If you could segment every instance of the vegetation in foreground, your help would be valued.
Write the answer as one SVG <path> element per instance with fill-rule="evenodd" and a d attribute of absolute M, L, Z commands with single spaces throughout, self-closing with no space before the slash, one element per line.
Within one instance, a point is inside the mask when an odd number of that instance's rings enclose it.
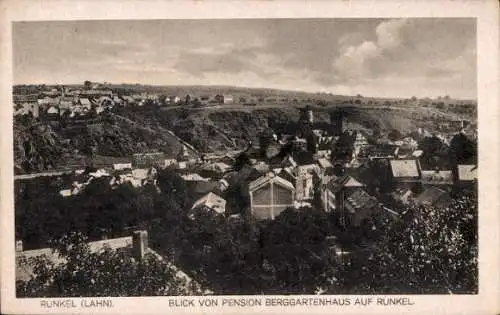
<path fill-rule="evenodd" d="M 125 186 L 112 190 L 103 182 L 96 181 L 87 186 L 87 204 L 77 196 L 64 199 L 47 196 L 47 204 L 42 201 L 39 208 L 30 208 L 23 214 L 16 212 L 16 233 L 42 233 L 50 246 L 54 240 L 71 239 L 75 249 L 61 252 L 72 262 L 85 240 L 67 237 L 77 232 L 97 238 L 104 235 L 119 235 L 134 226 L 150 230 L 150 246 L 190 275 L 204 287 L 208 287 L 216 294 L 312 294 L 320 292 L 334 294 L 380 294 L 477 293 L 477 197 L 475 191 L 467 191 L 456 197 L 449 207 L 441 208 L 411 206 L 400 210 L 404 215 L 397 221 L 370 222 L 356 231 L 337 229 L 336 217 L 314 208 L 288 209 L 273 221 L 255 222 L 251 220 L 232 221 L 205 213 L 198 214 L 194 221 L 185 217 L 190 203 L 190 193 L 182 179 L 172 171 L 161 171 L 159 185 L 161 192 L 146 187 L 140 193 L 130 190 Z M 169 271 L 153 264 L 118 265 L 119 254 L 108 252 L 93 256 L 84 251 L 89 258 L 89 263 L 77 262 L 54 268 L 43 260 L 37 262 L 37 277 L 17 284 L 18 296 L 78 296 L 167 295 L 179 293 L 175 282 L 170 282 Z M 99 276 L 98 285 L 84 289 L 75 287 L 79 276 L 88 276 L 88 282 Z M 123 285 L 116 286 L 102 275 L 110 272 L 112 264 L 118 266 L 116 277 L 123 280 Z M 145 276 L 160 279 L 163 285 L 155 281 L 145 286 L 139 284 Z M 340 245 L 351 254 L 339 256 L 334 244 Z M 121 266 L 142 272 L 124 274 Z M 102 266 L 90 262 L 102 261 Z M 331 243 L 331 236 L 335 236 L 336 242 Z M 72 272 L 76 267 L 80 271 L 76 274 Z M 171 287 L 164 287 L 163 283 L 170 283 Z M 366 247 L 367 240 L 371 240 L 370 246 Z"/>

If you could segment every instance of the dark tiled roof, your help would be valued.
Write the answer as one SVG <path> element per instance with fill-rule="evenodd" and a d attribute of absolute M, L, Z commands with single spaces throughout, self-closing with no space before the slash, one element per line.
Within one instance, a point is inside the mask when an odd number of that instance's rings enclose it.
<path fill-rule="evenodd" d="M 435 187 L 430 187 L 426 189 L 416 198 L 415 199 L 415 203 L 419 205 L 434 205 L 446 203 L 450 198 L 450 197 L 449 193 L 445 190 Z"/>
<path fill-rule="evenodd" d="M 424 184 L 445 185 L 446 184 L 450 185 L 453 184 L 453 178 L 452 171 L 421 171 L 422 181 L 423 185 Z"/>
<path fill-rule="evenodd" d="M 212 192 L 211 192 L 197 200 L 192 207 L 192 209 L 194 209 L 200 206 L 204 206 L 215 211 L 220 214 L 224 213 L 225 211 L 226 204 L 226 200 Z"/>
<path fill-rule="evenodd" d="M 346 200 L 345 205 L 347 210 L 353 213 L 360 210 L 368 210 L 377 207 L 378 203 L 377 199 L 369 195 L 368 193 L 361 189 L 358 189 L 351 194 Z"/>
<path fill-rule="evenodd" d="M 336 177 L 329 182 L 327 186 L 332 192 L 336 192 L 341 190 L 342 188 L 346 188 L 363 187 L 364 185 L 350 175 L 345 175 L 340 177 Z"/>

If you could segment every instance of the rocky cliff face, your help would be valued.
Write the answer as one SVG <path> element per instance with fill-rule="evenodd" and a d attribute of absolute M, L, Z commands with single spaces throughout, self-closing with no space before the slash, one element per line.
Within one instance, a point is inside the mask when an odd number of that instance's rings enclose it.
<path fill-rule="evenodd" d="M 94 154 L 115 157 L 127 157 L 137 152 L 161 151 L 175 157 L 183 147 L 183 141 L 191 145 L 200 152 L 208 152 L 245 149 L 250 140 L 257 145 L 261 132 L 294 133 L 301 115 L 300 108 L 282 106 L 269 108 L 201 108 L 197 109 L 179 108 L 174 109 L 162 108 L 124 108 L 116 113 L 111 113 L 97 119 L 76 123 L 68 123 L 65 127 L 52 129 L 47 132 L 31 128 L 30 123 L 16 122 L 14 126 L 14 148 L 16 165 L 20 171 L 34 171 L 52 168 L 65 163 L 60 157 L 61 151 L 86 156 Z M 432 109 L 415 107 L 394 108 L 345 107 L 344 128 L 378 134 L 396 130 L 404 135 L 423 127 L 431 133 L 439 130 L 441 124 L 458 119 L 456 115 Z M 335 107 L 314 109 L 315 127 L 327 129 L 330 123 L 330 113 Z"/>

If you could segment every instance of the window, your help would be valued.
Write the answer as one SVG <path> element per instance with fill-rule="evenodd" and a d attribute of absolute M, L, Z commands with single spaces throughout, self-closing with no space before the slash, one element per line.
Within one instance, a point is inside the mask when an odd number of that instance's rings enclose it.
<path fill-rule="evenodd" d="M 275 184 L 274 184 L 273 188 L 274 194 L 274 205 L 291 205 L 293 202 L 293 193 L 292 191 L 288 189 Z"/>

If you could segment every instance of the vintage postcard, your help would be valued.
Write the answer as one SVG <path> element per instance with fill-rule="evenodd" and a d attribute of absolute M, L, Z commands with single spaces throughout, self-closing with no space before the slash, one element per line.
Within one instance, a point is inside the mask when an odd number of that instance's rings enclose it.
<path fill-rule="evenodd" d="M 273 2 L 47 1 L 1 1 L 2 123 L 1 205 L 2 209 L 2 314 L 105 313 L 109 314 L 152 313 L 394 313 L 499 314 L 499 194 L 498 3 L 492 1 L 349 2 L 279 1 Z"/>

